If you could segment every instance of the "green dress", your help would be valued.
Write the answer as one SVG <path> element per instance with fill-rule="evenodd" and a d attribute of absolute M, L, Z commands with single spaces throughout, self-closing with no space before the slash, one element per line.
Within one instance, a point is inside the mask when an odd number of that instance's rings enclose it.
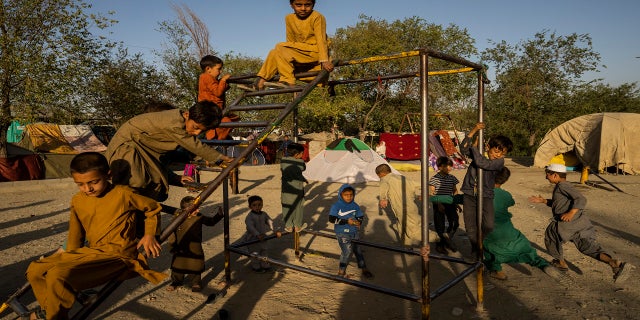
<path fill-rule="evenodd" d="M 548 265 L 547 261 L 538 256 L 536 251 L 531 245 L 529 241 L 519 230 L 515 228 L 511 221 L 512 215 L 507 209 L 515 204 L 515 202 L 511 194 L 500 188 L 494 188 L 494 199 L 495 221 L 494 230 L 486 236 L 483 242 L 484 246 L 484 250 L 485 264 L 490 271 L 498 271 L 502 270 L 501 264 L 506 263 L 526 263 L 535 267 L 542 268 Z"/>

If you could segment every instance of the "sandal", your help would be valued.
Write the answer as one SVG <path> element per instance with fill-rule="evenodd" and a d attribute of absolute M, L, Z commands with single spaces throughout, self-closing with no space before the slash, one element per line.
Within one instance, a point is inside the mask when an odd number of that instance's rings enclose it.
<path fill-rule="evenodd" d="M 614 269 L 614 274 L 613 278 L 615 283 L 621 283 L 627 280 L 633 268 L 634 267 L 630 264 L 622 261 L 618 267 Z"/>
<path fill-rule="evenodd" d="M 363 277 L 365 277 L 367 279 L 373 279 L 374 277 L 374 276 L 369 270 L 365 269 L 363 269 L 362 272 Z"/>
<path fill-rule="evenodd" d="M 191 289 L 192 292 L 198 292 L 202 291 L 202 289 L 201 285 L 197 284 L 196 284 L 192 286 Z"/>
<path fill-rule="evenodd" d="M 177 289 L 179 285 L 175 284 L 169 284 L 171 285 L 167 286 L 166 290 L 170 292 L 175 291 Z"/>
<path fill-rule="evenodd" d="M 504 271 L 490 271 L 489 276 L 495 279 L 500 280 L 507 280 L 508 278 Z"/>
<path fill-rule="evenodd" d="M 566 264 L 564 265 L 561 264 L 560 260 L 556 259 L 553 259 L 551 263 L 551 265 L 555 267 L 559 270 L 563 272 L 567 272 L 569 268 L 568 267 Z"/>
<path fill-rule="evenodd" d="M 46 314 L 45 310 L 41 309 L 41 307 L 36 307 L 29 315 L 29 319 L 32 320 L 46 320 Z"/>

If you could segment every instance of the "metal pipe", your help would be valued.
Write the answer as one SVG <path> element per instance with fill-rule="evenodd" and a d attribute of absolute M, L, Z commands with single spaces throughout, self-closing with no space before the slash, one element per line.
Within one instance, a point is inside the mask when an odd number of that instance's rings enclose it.
<path fill-rule="evenodd" d="M 422 232 L 421 247 L 428 246 L 429 232 L 428 227 L 429 223 L 427 214 L 429 206 L 428 187 L 429 172 L 428 139 L 429 135 L 428 116 L 428 55 L 422 52 L 420 56 L 420 85 L 421 119 L 422 123 L 421 130 L 421 182 L 422 194 L 421 198 L 423 213 L 421 219 Z M 422 299 L 421 303 L 422 319 L 429 319 L 430 315 L 430 299 L 429 290 L 430 292 L 429 265 L 427 259 L 421 259 L 421 282 L 422 284 L 421 289 Z"/>

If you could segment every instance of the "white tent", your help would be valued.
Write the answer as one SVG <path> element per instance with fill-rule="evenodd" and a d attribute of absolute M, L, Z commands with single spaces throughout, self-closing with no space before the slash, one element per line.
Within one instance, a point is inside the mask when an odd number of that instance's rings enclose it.
<path fill-rule="evenodd" d="M 373 150 L 372 150 L 363 142 L 355 138 L 343 138 L 333 142 L 307 163 L 307 167 L 303 174 L 306 179 L 325 182 L 354 183 L 360 183 L 368 181 L 380 181 L 375 172 L 375 168 L 381 164 L 389 164 Z M 392 173 L 398 174 L 400 173 L 391 166 Z"/>

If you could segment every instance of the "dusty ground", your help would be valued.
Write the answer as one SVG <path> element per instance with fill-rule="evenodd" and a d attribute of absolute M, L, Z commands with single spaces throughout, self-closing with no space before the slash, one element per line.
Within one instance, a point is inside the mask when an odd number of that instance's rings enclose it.
<path fill-rule="evenodd" d="M 246 257 L 231 253 L 232 285 L 225 296 L 206 304 L 208 294 L 217 292 L 218 283 L 224 278 L 223 227 L 221 223 L 214 227 L 205 227 L 204 245 L 208 268 L 204 274 L 205 290 L 198 294 L 184 288 L 173 293 L 166 290 L 167 282 L 155 286 L 138 279 L 128 280 L 91 315 L 96 319 L 218 319 L 217 313 L 222 307 L 229 312 L 230 319 L 420 319 L 420 304 L 372 291 L 278 267 L 271 273 L 257 274 L 251 271 Z M 610 267 L 581 255 L 570 243 L 565 246 L 574 287 L 564 288 L 540 271 L 527 265 L 505 266 L 509 281 L 499 281 L 484 277 L 484 308 L 477 308 L 476 278 L 474 274 L 433 300 L 430 309 L 432 319 L 640 319 L 640 286 L 637 269 L 625 285 L 613 285 Z M 76 189 L 70 179 L 0 184 L 0 253 L 0 296 L 3 300 L 25 282 L 23 274 L 29 262 L 56 249 L 66 236 L 69 199 Z M 628 193 L 616 192 L 596 176 L 592 175 L 588 179 L 611 190 L 581 185 L 577 186 L 589 198 L 588 213 L 597 229 L 599 241 L 620 259 L 639 265 L 640 229 L 640 176 L 602 175 L 608 181 Z M 525 198 L 535 194 L 549 195 L 553 188 L 544 178 L 543 169 L 528 167 L 529 163 L 511 159 L 507 163 L 513 174 L 505 189 L 512 193 L 517 203 L 512 209 L 514 223 L 529 239 L 543 257 L 549 259 L 544 249 L 543 233 L 550 215 L 549 209 L 542 205 L 530 205 Z M 247 195 L 258 194 L 265 199 L 265 211 L 278 221 L 281 209 L 279 196 L 280 174 L 277 164 L 259 167 L 242 167 L 239 194 L 230 196 L 230 221 L 231 241 L 238 239 L 244 231 L 244 218 L 248 211 L 246 201 Z M 375 279 L 366 282 L 400 291 L 420 295 L 420 266 L 418 258 L 365 247 L 365 256 Z M 316 270 L 333 273 L 337 270 L 339 249 L 334 239 L 305 235 L 300 238 L 306 253 L 300 262 L 293 253 L 291 236 L 271 240 L 271 257 Z M 367 216 L 364 239 L 391 245 L 396 241 L 387 216 L 377 208 L 378 183 L 357 184 L 356 201 L 365 209 Z M 305 219 L 314 230 L 331 230 L 326 216 L 339 184 L 311 183 L 308 187 Z M 430 284 L 433 292 L 464 269 L 464 265 L 433 259 L 430 263 Z M 204 213 L 211 212 L 221 201 L 221 191 L 216 191 L 203 206 Z M 167 272 L 171 256 L 166 253 L 151 262 L 154 268 Z M 174 187 L 167 204 L 175 206 L 186 193 L 184 189 Z M 454 240 L 461 248 L 468 246 L 463 227 Z M 360 280 L 354 260 L 348 270 L 353 280 Z M 33 307 L 33 297 L 30 293 L 20 299 Z M 579 173 L 569 173 L 568 181 L 579 182 Z M 408 176 L 419 181 L 420 172 L 404 172 Z M 17 319 L 6 310 L 0 317 L 4 319 Z M 457 170 L 453 173 L 461 179 L 465 171 Z"/>

